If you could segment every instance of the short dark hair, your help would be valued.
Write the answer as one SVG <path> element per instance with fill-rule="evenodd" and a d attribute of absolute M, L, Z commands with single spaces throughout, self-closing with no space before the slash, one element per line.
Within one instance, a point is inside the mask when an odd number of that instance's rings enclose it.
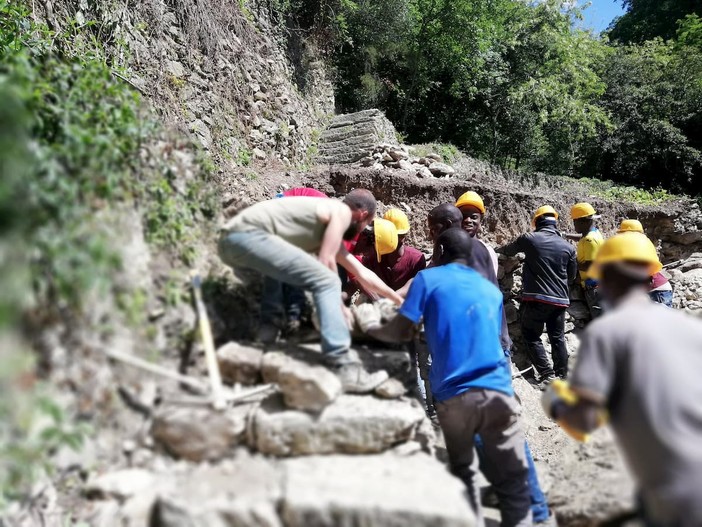
<path fill-rule="evenodd" d="M 470 261 L 474 242 L 472 238 L 464 229 L 450 228 L 439 235 L 436 241 L 436 245 L 441 247 L 441 253 L 440 264 L 446 264 L 461 259 Z"/>
<path fill-rule="evenodd" d="M 440 223 L 446 223 L 450 222 L 454 225 L 460 226 L 463 220 L 463 216 L 460 210 L 452 204 L 448 203 L 444 203 L 437 206 L 430 211 L 428 216 L 429 222 L 433 224 Z"/>
<path fill-rule="evenodd" d="M 371 217 L 375 215 L 377 208 L 376 200 L 372 193 L 365 189 L 354 189 L 347 194 L 344 199 L 343 202 L 353 210 L 358 210 L 367 211 Z"/>

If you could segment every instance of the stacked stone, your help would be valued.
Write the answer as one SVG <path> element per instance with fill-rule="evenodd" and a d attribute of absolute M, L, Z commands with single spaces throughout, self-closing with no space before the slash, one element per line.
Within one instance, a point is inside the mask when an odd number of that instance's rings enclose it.
<path fill-rule="evenodd" d="M 461 481 L 450 475 L 441 462 L 430 454 L 435 440 L 433 429 L 420 405 L 413 399 L 400 397 L 406 390 L 394 391 L 391 382 L 377 391 L 393 399 L 372 395 L 345 395 L 335 374 L 313 361 L 303 361 L 281 352 L 264 353 L 255 348 L 229 343 L 216 351 L 223 381 L 236 386 L 277 385 L 279 392 L 217 412 L 208 405 L 187 405 L 183 401 L 164 404 L 154 408 L 149 436 L 151 460 L 93 477 L 86 485 L 85 495 L 98 500 L 91 525 L 150 525 L 161 527 L 196 525 L 295 527 L 348 525 L 389 526 L 400 525 L 470 527 L 476 524 Z M 153 462 L 160 449 L 176 460 L 161 457 Z"/>
<path fill-rule="evenodd" d="M 384 143 L 374 147 L 367 156 L 361 158 L 359 162 L 361 166 L 379 169 L 388 168 L 399 169 L 422 178 L 450 178 L 457 171 L 451 166 L 442 162 L 442 157 L 435 153 L 430 153 L 422 157 L 413 156 L 414 148 L 403 145 L 398 146 Z"/>

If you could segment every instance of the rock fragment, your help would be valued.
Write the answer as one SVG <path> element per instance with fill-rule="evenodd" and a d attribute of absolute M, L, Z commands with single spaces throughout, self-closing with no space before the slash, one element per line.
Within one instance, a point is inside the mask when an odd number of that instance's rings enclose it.
<path fill-rule="evenodd" d="M 382 398 L 389 399 L 396 399 L 404 395 L 406 392 L 405 386 L 398 379 L 390 378 L 384 382 L 379 386 L 375 390 L 375 394 Z"/>
<path fill-rule="evenodd" d="M 263 353 L 261 350 L 247 346 L 243 346 L 233 342 L 231 342 L 219 348 L 216 353 L 222 378 L 224 382 L 233 383 L 239 383 L 243 385 L 253 385 L 261 382 L 262 378 L 261 372 L 262 368 Z"/>
<path fill-rule="evenodd" d="M 342 392 L 341 382 L 335 374 L 321 366 L 311 366 L 302 362 L 293 360 L 286 363 L 278 372 L 277 381 L 287 406 L 295 409 L 311 411 L 320 411 L 335 400 Z"/>

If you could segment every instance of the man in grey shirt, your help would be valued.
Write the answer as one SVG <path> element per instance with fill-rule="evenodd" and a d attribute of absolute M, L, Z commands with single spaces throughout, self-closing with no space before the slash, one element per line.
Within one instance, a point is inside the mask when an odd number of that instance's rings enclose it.
<path fill-rule="evenodd" d="M 702 321 L 652 302 L 647 295 L 650 277 L 661 269 L 653 244 L 640 233 L 623 233 L 608 239 L 600 250 L 590 274 L 599 279 L 602 296 L 609 305 L 606 313 L 590 325 L 584 333 L 575 368 L 571 377 L 570 398 L 553 388 L 544 394 L 544 408 L 551 417 L 572 431 L 588 433 L 601 423 L 606 410 L 624 456 L 638 484 L 640 512 L 648 526 L 699 527 L 702 523 L 702 380 Z"/>

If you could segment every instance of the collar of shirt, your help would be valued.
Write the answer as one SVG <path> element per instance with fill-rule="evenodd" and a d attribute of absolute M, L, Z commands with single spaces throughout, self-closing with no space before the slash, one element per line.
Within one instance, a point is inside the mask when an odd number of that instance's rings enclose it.
<path fill-rule="evenodd" d="M 633 305 L 647 303 L 651 301 L 650 298 L 645 290 L 639 288 L 635 288 L 632 290 L 619 300 L 616 306 L 617 308 L 629 305 Z"/>

